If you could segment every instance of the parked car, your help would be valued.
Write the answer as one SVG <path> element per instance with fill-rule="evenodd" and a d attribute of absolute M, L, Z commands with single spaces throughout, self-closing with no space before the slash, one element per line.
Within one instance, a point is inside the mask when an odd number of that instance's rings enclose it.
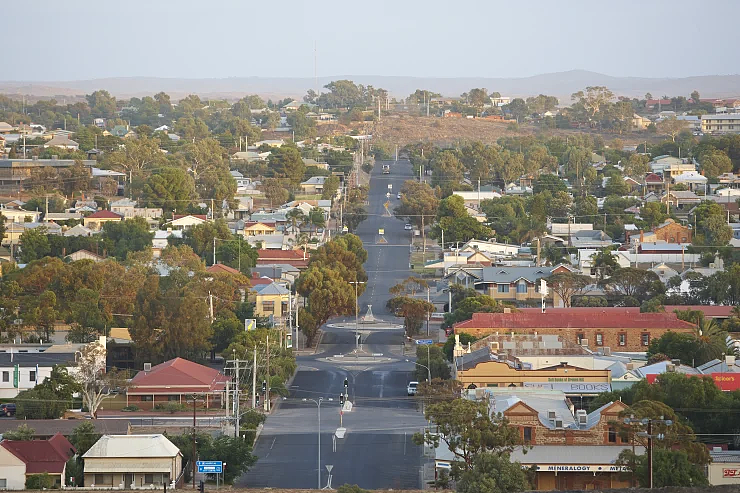
<path fill-rule="evenodd" d="M 408 223 L 406 225 L 405 223 L 404 229 L 407 230 L 412 230 L 412 225 Z"/>
<path fill-rule="evenodd" d="M 401 200 L 399 199 L 401 199 L 401 193 L 398 193 L 397 195 L 397 199 Z"/>
<path fill-rule="evenodd" d="M 5 404 L 0 404 L 0 416 L 14 416 L 16 412 L 16 404 L 12 403 L 7 403 Z"/>
<path fill-rule="evenodd" d="M 410 381 L 407 387 L 407 392 L 409 396 L 413 396 L 417 394 L 418 381 Z"/>

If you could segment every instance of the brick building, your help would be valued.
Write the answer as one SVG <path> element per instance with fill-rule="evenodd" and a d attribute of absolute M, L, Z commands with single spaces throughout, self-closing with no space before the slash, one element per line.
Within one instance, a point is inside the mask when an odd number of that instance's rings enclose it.
<path fill-rule="evenodd" d="M 454 325 L 454 333 L 464 332 L 479 337 L 499 333 L 560 335 L 567 341 L 578 343 L 593 350 L 608 348 L 618 351 L 635 352 L 645 352 L 650 341 L 670 331 L 688 333 L 694 333 L 696 329 L 695 325 L 678 319 L 675 313 L 641 313 L 638 307 L 621 308 L 617 307 L 600 307 L 596 308 L 552 308 L 543 313 L 538 309 L 523 309 L 510 313 L 474 313 L 471 319 Z"/>
<path fill-rule="evenodd" d="M 226 383 L 232 379 L 214 369 L 180 358 L 176 358 L 149 368 L 145 363 L 145 370 L 138 373 L 130 382 L 126 395 L 126 406 L 135 405 L 142 409 L 152 409 L 157 405 L 171 402 L 186 404 L 193 394 L 197 394 L 203 401 L 201 405 L 206 408 L 220 408 L 225 399 Z"/>
<path fill-rule="evenodd" d="M 669 218 L 664 222 L 653 229 L 656 239 L 651 241 L 664 241 L 670 243 L 691 243 L 692 239 L 692 230 L 688 227 L 677 223 L 672 219 Z"/>
<path fill-rule="evenodd" d="M 623 476 L 624 468 L 615 464 L 622 450 L 632 449 L 632 443 L 622 442 L 615 425 L 621 419 L 620 414 L 628 407 L 620 401 L 609 403 L 590 413 L 576 408 L 562 392 L 523 388 L 511 389 L 494 388 L 468 391 L 467 398 L 486 399 L 491 415 L 501 415 L 507 419 L 510 425 L 519 429 L 521 440 L 529 447 L 525 450 L 517 447 L 511 455 L 512 460 L 519 461 L 523 467 L 534 469 L 534 488 L 539 491 L 564 490 L 594 490 L 625 487 L 630 487 L 630 479 Z M 436 466 L 438 470 L 447 468 L 454 459 L 444 446 L 437 449 Z M 636 446 L 635 451 L 639 454 L 645 453 L 643 447 Z"/>

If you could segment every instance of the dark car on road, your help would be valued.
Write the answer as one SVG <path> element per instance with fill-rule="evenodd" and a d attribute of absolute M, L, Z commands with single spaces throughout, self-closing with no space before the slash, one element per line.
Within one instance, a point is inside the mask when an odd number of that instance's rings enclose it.
<path fill-rule="evenodd" d="M 14 416 L 16 412 L 16 405 L 13 403 L 8 403 L 6 404 L 0 404 L 0 416 Z"/>

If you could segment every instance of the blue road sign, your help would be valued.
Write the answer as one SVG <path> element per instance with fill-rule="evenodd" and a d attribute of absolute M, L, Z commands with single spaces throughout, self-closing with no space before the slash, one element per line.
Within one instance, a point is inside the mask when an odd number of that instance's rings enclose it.
<path fill-rule="evenodd" d="M 197 468 L 199 473 L 223 473 L 223 461 L 196 461 Z"/>
<path fill-rule="evenodd" d="M 434 343 L 434 341 L 430 339 L 419 339 L 421 340 L 416 340 L 416 344 L 419 345 L 433 345 Z"/>

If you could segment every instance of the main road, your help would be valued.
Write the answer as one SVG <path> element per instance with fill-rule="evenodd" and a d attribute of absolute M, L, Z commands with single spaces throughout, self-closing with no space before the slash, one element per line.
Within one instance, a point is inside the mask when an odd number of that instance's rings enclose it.
<path fill-rule="evenodd" d="M 355 353 L 354 317 L 334 321 L 324 328 L 315 355 L 297 357 L 298 370 L 290 389 L 290 394 L 267 419 L 253 452 L 259 458 L 254 467 L 236 483 L 243 487 L 306 488 L 326 487 L 330 478 L 327 466 L 331 466 L 331 486 L 337 487 L 345 482 L 369 489 L 416 489 L 421 487 L 422 450 L 411 442 L 412 433 L 422 430 L 426 423 L 413 398 L 407 396 L 406 387 L 415 367 L 403 354 L 404 334 L 401 323 L 386 308 L 390 287 L 409 276 L 409 248 L 411 233 L 404 229 L 404 223 L 392 216 L 393 207 L 398 203 L 396 196 L 405 180 L 414 179 L 409 161 L 394 162 L 378 162 L 372 172 L 369 191 L 368 217 L 358 228 L 357 232 L 369 254 L 365 266 L 368 276 L 366 288 L 359 300 L 361 314 L 365 314 L 370 304 L 374 316 L 383 321 L 362 327 L 362 351 Z M 349 384 L 348 394 L 354 408 L 340 416 L 339 396 L 344 390 L 345 378 Z M 321 403 L 321 461 L 318 460 L 318 415 L 315 400 L 323 399 Z M 347 431 L 343 438 L 334 438 L 341 419 Z M 390 175 L 382 175 L 382 164 L 390 164 Z"/>

